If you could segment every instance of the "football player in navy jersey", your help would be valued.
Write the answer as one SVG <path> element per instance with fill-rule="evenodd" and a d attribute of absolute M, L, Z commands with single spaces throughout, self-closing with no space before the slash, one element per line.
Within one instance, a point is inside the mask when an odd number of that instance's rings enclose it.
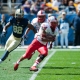
<path fill-rule="evenodd" d="M 2 57 L 1 57 L 0 62 L 4 61 L 8 56 L 10 52 L 14 50 L 15 49 L 19 46 L 20 43 L 22 41 L 22 37 L 25 36 L 29 31 L 28 31 L 28 28 L 34 31 L 35 34 L 36 33 L 36 29 L 28 22 L 28 19 L 22 17 L 24 16 L 24 11 L 21 10 L 21 9 L 18 9 L 15 11 L 15 17 L 12 17 L 9 22 L 4 26 L 2 35 L 1 36 L 3 37 L 4 36 L 6 35 L 6 31 L 8 27 L 12 26 L 12 30 L 13 30 L 11 36 L 8 39 L 5 46 L 5 51 Z M 24 34 L 24 31 L 25 31 L 25 34 Z M 25 29 L 27 30 L 25 31 Z M 27 29 L 26 29 L 27 28 Z"/>

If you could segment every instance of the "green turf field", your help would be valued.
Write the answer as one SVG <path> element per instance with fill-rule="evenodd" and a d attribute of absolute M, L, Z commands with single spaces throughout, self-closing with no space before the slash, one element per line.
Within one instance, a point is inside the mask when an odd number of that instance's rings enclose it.
<path fill-rule="evenodd" d="M 31 65 L 32 67 L 32 65 L 34 62 L 38 54 L 38 52 L 36 52 L 33 56 L 31 60 L 27 60 L 27 59 L 22 62 L 21 63 L 18 70 L 16 71 L 13 70 L 14 64 L 21 56 L 21 55 L 25 53 L 25 48 L 24 50 L 22 49 L 16 49 L 15 51 L 11 52 L 7 59 L 2 63 L 0 65 L 0 80 L 80 80 L 80 50 L 78 49 L 55 49 L 49 50 L 49 54 L 39 66 L 39 71 L 37 72 L 30 72 L 29 69 Z M 4 51 L 5 50 L 0 49 L 0 57 L 1 57 Z"/>

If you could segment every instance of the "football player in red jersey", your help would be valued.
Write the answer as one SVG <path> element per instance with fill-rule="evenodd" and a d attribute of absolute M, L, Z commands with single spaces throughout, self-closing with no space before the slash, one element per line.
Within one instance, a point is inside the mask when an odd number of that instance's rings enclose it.
<path fill-rule="evenodd" d="M 33 20 L 31 22 L 32 25 L 36 28 L 37 32 L 39 31 L 40 27 L 43 22 L 47 22 L 46 15 L 45 11 L 43 10 L 39 10 L 37 14 L 37 17 L 33 18 Z M 27 59 L 31 59 L 31 57 L 35 52 L 34 50 L 33 54 L 31 54 L 30 58 Z M 34 39 L 36 36 L 35 34 Z M 28 31 L 29 31 L 29 30 L 28 29 Z"/>
<path fill-rule="evenodd" d="M 31 22 L 31 23 L 37 30 L 38 33 L 40 27 L 42 23 L 47 21 L 46 16 L 46 14 L 44 10 L 39 10 L 37 14 L 37 17 L 33 18 Z"/>
<path fill-rule="evenodd" d="M 35 27 L 31 25 L 28 21 L 28 19 L 24 18 L 23 19 L 24 13 L 25 12 L 20 9 L 17 9 L 15 12 L 15 17 L 12 17 L 8 23 L 4 26 L 2 36 L 1 34 L 2 37 L 6 35 L 6 32 L 7 28 L 11 26 L 12 24 L 12 31 L 13 29 L 12 33 L 8 39 L 5 46 L 5 51 L 3 55 L 0 60 L 0 62 L 4 61 L 8 56 L 10 52 L 17 48 L 21 42 L 22 40 L 23 35 L 24 37 L 24 32 L 26 28 L 28 28 L 34 31 L 35 34 L 37 32 L 35 28 L 33 28 Z M 25 33 L 26 33 L 25 36 L 28 32 L 28 31 L 27 29 Z"/>
<path fill-rule="evenodd" d="M 18 69 L 20 62 L 24 60 L 25 59 L 31 58 L 30 57 L 31 55 L 36 49 L 39 53 L 39 55 L 36 60 L 32 67 L 31 66 L 30 71 L 38 71 L 37 65 L 38 67 L 38 65 L 48 54 L 47 42 L 48 42 L 52 41 L 51 42 L 55 41 L 56 34 L 56 30 L 55 29 L 57 25 L 57 21 L 53 15 L 50 19 L 52 20 L 48 23 L 49 22 L 46 22 L 42 23 L 38 32 L 36 35 L 36 36 L 32 42 L 28 47 L 24 55 L 23 54 L 19 60 L 18 60 L 14 66 L 14 70 L 16 71 Z M 51 27 L 50 25 L 51 23 Z"/>

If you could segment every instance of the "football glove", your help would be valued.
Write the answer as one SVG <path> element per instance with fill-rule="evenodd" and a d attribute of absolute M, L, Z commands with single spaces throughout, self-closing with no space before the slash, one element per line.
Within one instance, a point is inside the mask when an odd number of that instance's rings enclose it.
<path fill-rule="evenodd" d="M 23 35 L 22 39 L 27 40 L 28 38 L 28 36 L 24 35 Z"/>

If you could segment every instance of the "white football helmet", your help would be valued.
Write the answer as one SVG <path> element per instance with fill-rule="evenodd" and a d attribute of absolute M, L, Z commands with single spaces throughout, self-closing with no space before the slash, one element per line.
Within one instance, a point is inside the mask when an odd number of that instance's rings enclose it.
<path fill-rule="evenodd" d="M 17 9 L 15 12 L 15 17 L 18 18 L 23 18 L 24 14 L 24 11 L 20 9 Z"/>
<path fill-rule="evenodd" d="M 46 14 L 44 10 L 40 10 L 40 12 L 39 10 L 37 14 L 38 20 L 39 23 L 43 23 L 44 22 L 46 18 Z"/>
<path fill-rule="evenodd" d="M 55 16 L 50 16 L 48 19 L 49 24 L 51 22 L 57 22 L 57 20 Z"/>
<path fill-rule="evenodd" d="M 56 28 L 58 22 L 55 16 L 52 16 L 48 17 L 48 22 L 51 28 L 54 29 Z"/>
<path fill-rule="evenodd" d="M 42 23 L 41 25 L 42 29 L 46 31 L 47 32 L 48 32 L 48 28 L 51 26 L 47 23 Z"/>
<path fill-rule="evenodd" d="M 45 22 L 46 23 L 42 23 L 41 26 L 43 28 L 48 28 L 49 26 L 49 24 Z"/>

